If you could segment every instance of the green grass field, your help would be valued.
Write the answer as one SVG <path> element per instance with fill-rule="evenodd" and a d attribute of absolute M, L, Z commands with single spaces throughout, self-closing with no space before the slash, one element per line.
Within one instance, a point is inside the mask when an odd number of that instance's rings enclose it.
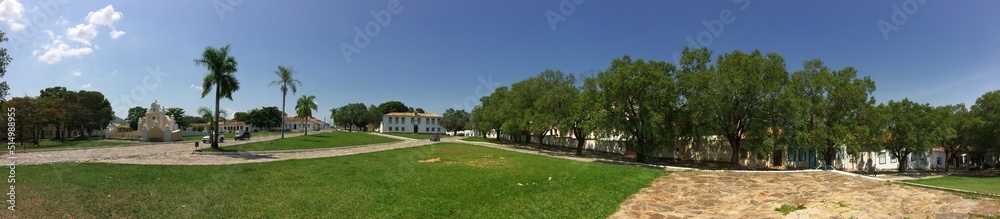
<path fill-rule="evenodd" d="M 951 176 L 945 176 L 937 178 L 916 180 L 907 180 L 905 182 L 949 188 L 992 194 L 996 195 L 1000 195 L 1000 176 L 988 177 Z"/>
<path fill-rule="evenodd" d="M 221 145 L 220 150 L 209 148 L 200 149 L 200 151 L 263 151 L 286 150 L 292 150 L 311 149 L 341 147 L 392 142 L 401 141 L 395 139 L 366 133 L 333 131 L 329 132 L 310 134 L 305 136 L 287 137 L 284 139 L 280 139 L 230 146 Z M 227 137 L 226 142 L 233 140 Z"/>
<path fill-rule="evenodd" d="M 420 140 L 427 140 L 434 134 L 424 134 L 404 133 L 381 133 L 384 134 L 391 135 L 401 137 Z M 438 135 L 442 138 L 447 138 L 451 137 L 451 136 L 444 134 L 440 134 Z"/>
<path fill-rule="evenodd" d="M 135 144 L 140 142 L 119 141 L 101 140 L 90 140 L 70 141 L 68 140 L 64 142 L 49 140 L 39 140 L 39 146 L 29 145 L 27 142 L 23 147 L 19 142 L 16 146 L 18 150 L 30 150 L 53 149 L 85 148 L 94 147 L 113 146 L 117 146 Z"/>
<path fill-rule="evenodd" d="M 0 218 L 18 216 L 22 218 L 225 218 L 248 217 L 305 218 L 604 218 L 615 212 L 621 202 L 666 172 L 658 170 L 627 166 L 581 162 L 456 143 L 441 143 L 434 145 L 339 157 L 230 165 L 182 166 L 83 163 L 18 166 L 17 184 L 17 212 L 1 211 Z M 439 157 L 441 162 L 421 163 L 417 161 Z"/>

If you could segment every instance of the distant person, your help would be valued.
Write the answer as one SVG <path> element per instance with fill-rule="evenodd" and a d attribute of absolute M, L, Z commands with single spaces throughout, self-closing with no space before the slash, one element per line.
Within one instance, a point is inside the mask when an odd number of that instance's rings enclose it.
<path fill-rule="evenodd" d="M 873 164 L 873 177 L 877 177 L 877 173 L 878 169 L 876 165 L 875 167 Z"/>

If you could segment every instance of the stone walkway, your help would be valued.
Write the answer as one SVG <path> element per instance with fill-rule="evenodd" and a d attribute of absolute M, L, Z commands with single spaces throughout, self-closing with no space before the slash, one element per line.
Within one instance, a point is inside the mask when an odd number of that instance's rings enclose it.
<path fill-rule="evenodd" d="M 20 152 L 17 156 L 17 163 L 23 165 L 28 165 L 54 163 L 66 163 L 95 162 L 131 164 L 184 165 L 217 165 L 275 161 L 293 159 L 302 159 L 348 155 L 420 146 L 434 143 L 426 140 L 415 140 L 385 135 L 384 136 L 405 140 L 401 142 L 313 150 L 286 152 L 224 153 L 192 153 L 194 146 L 194 142 L 153 144 L 134 146 L 111 147 L 69 150 L 29 152 Z M 276 139 L 281 136 L 267 136 L 263 137 L 256 137 L 247 141 L 225 141 L 221 146 L 229 146 Z M 302 133 L 286 133 L 286 137 L 300 136 Z M 442 141 L 454 141 L 443 138 Z"/>
<path fill-rule="evenodd" d="M 611 218 L 890 218 L 967 218 L 969 213 L 988 215 L 1000 215 L 1000 204 L 994 200 L 967 199 L 952 193 L 876 181 L 830 172 L 813 172 L 791 173 L 778 172 L 766 173 L 731 172 L 676 172 L 657 180 L 649 187 L 630 197 Z M 784 204 L 802 205 L 807 208 L 784 215 L 774 209 Z"/>

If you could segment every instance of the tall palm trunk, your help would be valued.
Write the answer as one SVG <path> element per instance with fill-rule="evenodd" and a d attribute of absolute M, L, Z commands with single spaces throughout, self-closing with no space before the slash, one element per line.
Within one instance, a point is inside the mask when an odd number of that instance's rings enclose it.
<path fill-rule="evenodd" d="M 281 138 L 284 138 L 284 130 L 285 118 L 284 114 L 285 114 L 286 91 L 283 91 L 282 94 L 282 116 L 281 114 L 282 121 L 280 127 L 281 125 Z"/>
<path fill-rule="evenodd" d="M 211 136 L 211 147 L 214 149 L 219 149 L 218 142 L 219 128 L 218 123 L 219 117 L 220 93 L 220 85 L 216 85 L 218 86 L 215 86 L 216 90 L 215 107 L 215 114 L 213 124 L 212 124 L 214 128 L 213 132 Z M 218 77 L 216 81 L 219 81 Z"/>

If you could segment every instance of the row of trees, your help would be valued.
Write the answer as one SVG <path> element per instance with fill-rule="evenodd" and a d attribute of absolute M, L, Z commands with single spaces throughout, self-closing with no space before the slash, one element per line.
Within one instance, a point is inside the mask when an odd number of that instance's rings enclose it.
<path fill-rule="evenodd" d="M 109 125 L 114 118 L 113 111 L 110 103 L 102 93 L 94 91 L 70 91 L 63 87 L 51 87 L 40 91 L 40 97 L 16 97 L 3 103 L 3 109 L 16 108 L 15 114 L 18 136 L 29 136 L 30 139 L 20 138 L 23 146 L 25 140 L 30 140 L 33 144 L 38 145 L 40 138 L 44 135 L 43 128 L 50 126 L 55 126 L 55 139 L 64 140 L 68 137 L 68 132 L 75 131 L 84 136 L 89 136 L 93 130 L 101 130 Z"/>
<path fill-rule="evenodd" d="M 367 126 L 377 127 L 381 124 L 383 115 L 394 112 L 425 113 L 424 109 L 409 107 L 399 101 L 388 101 L 378 105 L 367 105 L 363 103 L 352 103 L 339 107 L 330 109 L 332 119 L 335 126 L 346 127 L 350 133 L 356 128 L 366 132 L 369 131 Z"/>
<path fill-rule="evenodd" d="M 782 149 L 809 149 L 821 152 L 825 162 L 830 164 L 842 146 L 855 156 L 864 149 L 875 151 L 885 149 L 900 160 L 900 170 L 905 171 L 907 156 L 913 152 L 925 152 L 935 147 L 944 147 L 952 160 L 955 153 L 962 151 L 996 155 L 1000 143 L 994 137 L 1000 125 L 1000 96 L 996 90 L 980 98 L 970 112 L 962 105 L 933 107 L 928 104 L 919 104 L 906 99 L 878 105 L 872 94 L 876 90 L 875 82 L 868 77 L 859 78 L 855 68 L 830 69 L 819 60 L 805 61 L 801 71 L 787 72 L 783 57 L 775 53 L 734 51 L 712 58 L 712 52 L 706 48 L 694 49 L 685 48 L 679 64 L 650 60 L 634 60 L 628 56 L 613 60 L 611 66 L 595 75 L 578 80 L 572 75 L 548 69 L 538 75 L 495 90 L 491 95 L 482 97 L 481 102 L 471 113 L 471 125 L 481 133 L 493 132 L 499 134 L 541 142 L 554 131 L 571 134 L 577 141 L 577 153 L 581 154 L 586 139 L 591 136 L 620 140 L 628 150 L 634 151 L 638 162 L 647 162 L 652 155 L 677 142 L 705 143 L 710 136 L 722 136 L 734 153 L 730 159 L 731 167 L 738 168 L 740 156 L 749 154 L 764 155 Z"/>

